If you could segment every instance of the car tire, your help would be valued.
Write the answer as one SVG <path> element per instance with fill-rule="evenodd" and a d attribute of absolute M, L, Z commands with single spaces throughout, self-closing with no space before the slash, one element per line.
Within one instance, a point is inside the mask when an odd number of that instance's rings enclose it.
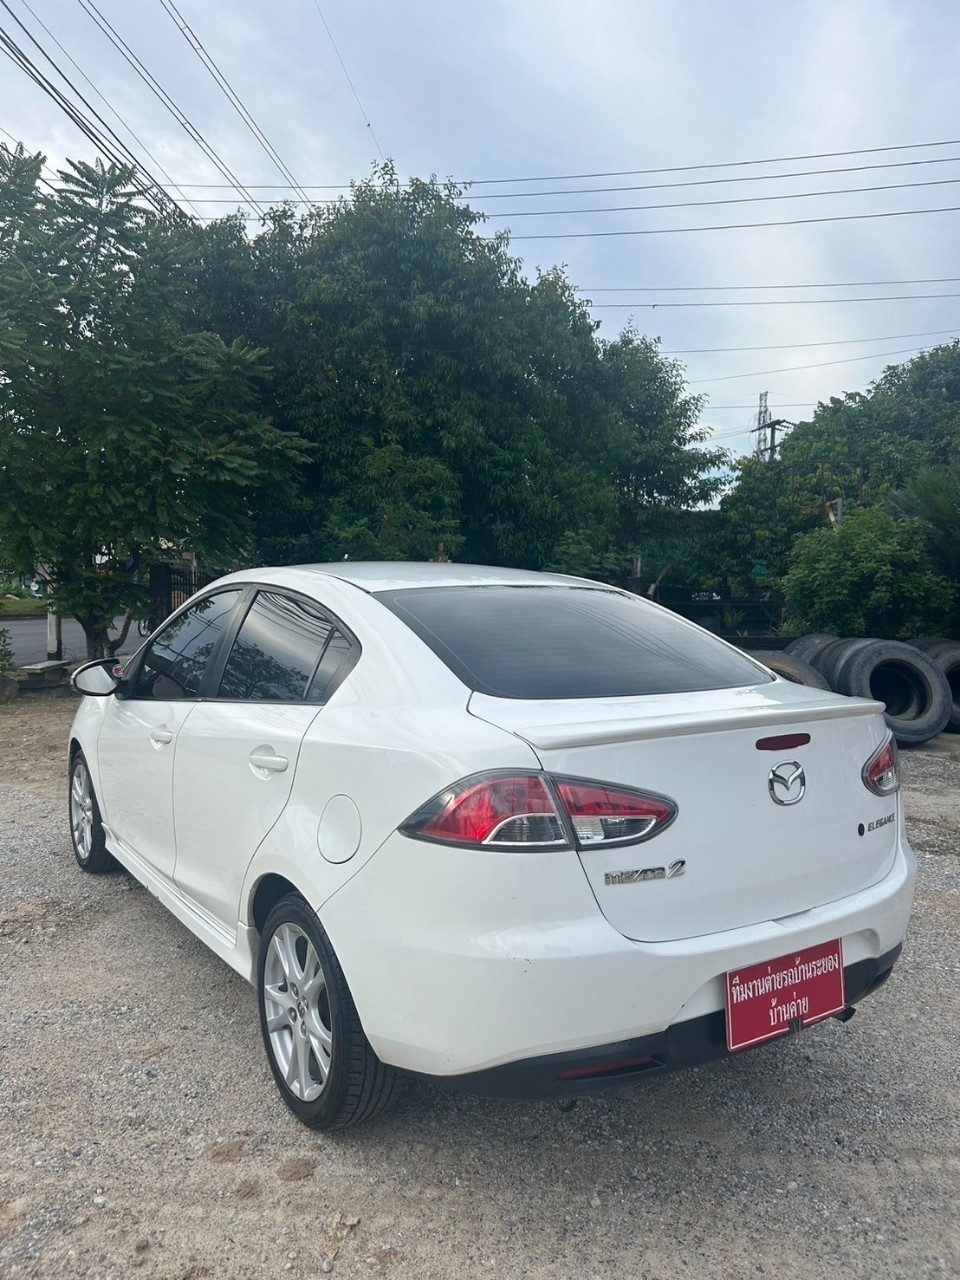
<path fill-rule="evenodd" d="M 895 641 L 873 640 L 851 649 L 839 665 L 836 690 L 847 695 L 874 698 L 885 704 L 885 719 L 900 746 L 918 745 L 938 735 L 949 723 L 954 704 L 950 685 L 939 665 L 928 655 L 907 644 Z"/>
<path fill-rule="evenodd" d="M 398 1089 L 397 1071 L 379 1061 L 366 1038 L 343 972 L 328 938 L 311 908 L 299 895 L 291 894 L 280 900 L 270 912 L 263 927 L 259 952 L 257 983 L 261 1031 L 270 1068 L 284 1102 L 302 1123 L 319 1130 L 343 1128 L 373 1118 L 392 1102 Z"/>
<path fill-rule="evenodd" d="M 78 750 L 71 758 L 68 780 L 68 813 L 72 846 L 77 863 L 85 871 L 95 874 L 100 874 L 110 870 L 117 864 L 107 850 L 100 812 L 88 765 L 82 751 Z"/>
<path fill-rule="evenodd" d="M 783 651 L 752 651 L 749 656 L 762 663 L 772 671 L 793 683 L 823 690 L 830 690 L 828 682 L 809 662 Z"/>

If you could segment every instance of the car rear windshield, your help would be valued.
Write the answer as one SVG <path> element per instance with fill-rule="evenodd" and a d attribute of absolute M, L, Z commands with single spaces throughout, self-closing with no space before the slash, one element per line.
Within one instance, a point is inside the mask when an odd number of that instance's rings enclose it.
<path fill-rule="evenodd" d="M 773 679 L 745 657 L 665 610 L 637 598 L 613 590 L 559 586 L 494 586 L 421 588 L 378 592 L 376 597 L 414 631 L 461 680 L 473 690 L 498 697 L 520 699 L 559 699 L 616 697 L 700 691 L 754 685 Z"/>

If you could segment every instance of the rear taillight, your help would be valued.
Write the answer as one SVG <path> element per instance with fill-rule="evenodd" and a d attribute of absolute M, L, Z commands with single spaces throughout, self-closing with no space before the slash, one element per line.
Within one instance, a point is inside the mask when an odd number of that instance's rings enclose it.
<path fill-rule="evenodd" d="M 544 850 L 576 847 L 584 849 L 602 846 L 633 844 L 650 838 L 671 823 L 677 814 L 677 806 L 665 797 L 582 779 L 562 778 L 540 773 L 517 772 L 476 775 L 458 783 L 433 798 L 412 815 L 400 828 L 401 833 L 415 838 L 448 844 L 509 850 Z"/>
<path fill-rule="evenodd" d="M 862 771 L 862 779 L 866 788 L 878 796 L 888 796 L 899 790 L 900 782 L 897 747 L 892 735 L 885 740 L 864 765 Z"/>
<path fill-rule="evenodd" d="M 666 798 L 637 791 L 580 780 L 557 778 L 555 784 L 564 810 L 572 823 L 577 843 L 582 848 L 619 844 L 632 844 L 651 837 L 673 820 L 677 812 L 676 804 Z"/>

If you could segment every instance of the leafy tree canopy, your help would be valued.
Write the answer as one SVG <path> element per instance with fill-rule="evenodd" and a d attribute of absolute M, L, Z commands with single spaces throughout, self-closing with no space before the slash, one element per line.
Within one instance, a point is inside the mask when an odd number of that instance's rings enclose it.
<path fill-rule="evenodd" d="M 794 632 L 825 631 L 847 636 L 874 636 L 906 639 L 921 633 L 939 632 L 944 627 L 953 596 L 953 584 L 928 565 L 921 526 L 914 520 L 895 521 L 884 509 L 876 507 L 849 513 L 840 524 L 819 529 L 797 539 L 783 584 L 789 628 Z"/>
<path fill-rule="evenodd" d="M 58 607 L 75 615 L 85 628 L 89 656 L 98 656 L 120 642 L 107 636 L 114 617 L 137 603 L 136 569 L 190 552 L 221 563 L 250 552 L 253 523 L 252 496 L 268 483 L 282 492 L 301 453 L 292 438 L 270 426 L 260 409 L 261 386 L 267 372 L 262 351 L 193 329 L 190 296 L 197 244 L 188 228 L 163 222 L 137 205 L 129 169 L 77 163 L 61 174 L 57 191 L 42 191 L 38 184 L 42 158 L 0 147 L 0 538 L 7 558 L 24 571 L 42 565 L 53 581 Z"/>
<path fill-rule="evenodd" d="M 260 530 L 263 555 L 279 559 L 430 556 L 440 540 L 460 559 L 536 567 L 584 564 L 581 530 L 592 548 L 586 558 L 608 576 L 628 551 L 644 507 L 696 502 L 714 492 L 716 481 L 705 474 L 723 455 L 706 447 L 695 424 L 701 402 L 684 394 L 681 369 L 660 355 L 655 343 L 630 332 L 607 343 L 559 269 L 527 283 L 503 236 L 479 235 L 480 216 L 460 203 L 458 187 L 414 180 L 401 188 L 387 165 L 334 205 L 296 218 L 289 209 L 273 210 L 260 233 L 248 240 L 238 222 L 223 221 L 202 232 L 203 325 L 228 337 L 241 334 L 269 349 L 274 372 L 268 406 L 277 425 L 316 444 L 316 455 L 302 470 L 300 499 L 293 507 L 264 509 Z"/>

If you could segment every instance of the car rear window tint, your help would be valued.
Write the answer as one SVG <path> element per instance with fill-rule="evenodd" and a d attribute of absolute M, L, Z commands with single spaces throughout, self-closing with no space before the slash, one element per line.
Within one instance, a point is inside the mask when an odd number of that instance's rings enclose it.
<path fill-rule="evenodd" d="M 377 598 L 412 629 L 463 682 L 477 692 L 513 699 L 560 699 L 650 695 L 739 687 L 763 683 L 773 679 L 748 659 L 666 611 L 640 599 L 613 590 L 560 586 L 461 586 L 377 592 Z"/>

